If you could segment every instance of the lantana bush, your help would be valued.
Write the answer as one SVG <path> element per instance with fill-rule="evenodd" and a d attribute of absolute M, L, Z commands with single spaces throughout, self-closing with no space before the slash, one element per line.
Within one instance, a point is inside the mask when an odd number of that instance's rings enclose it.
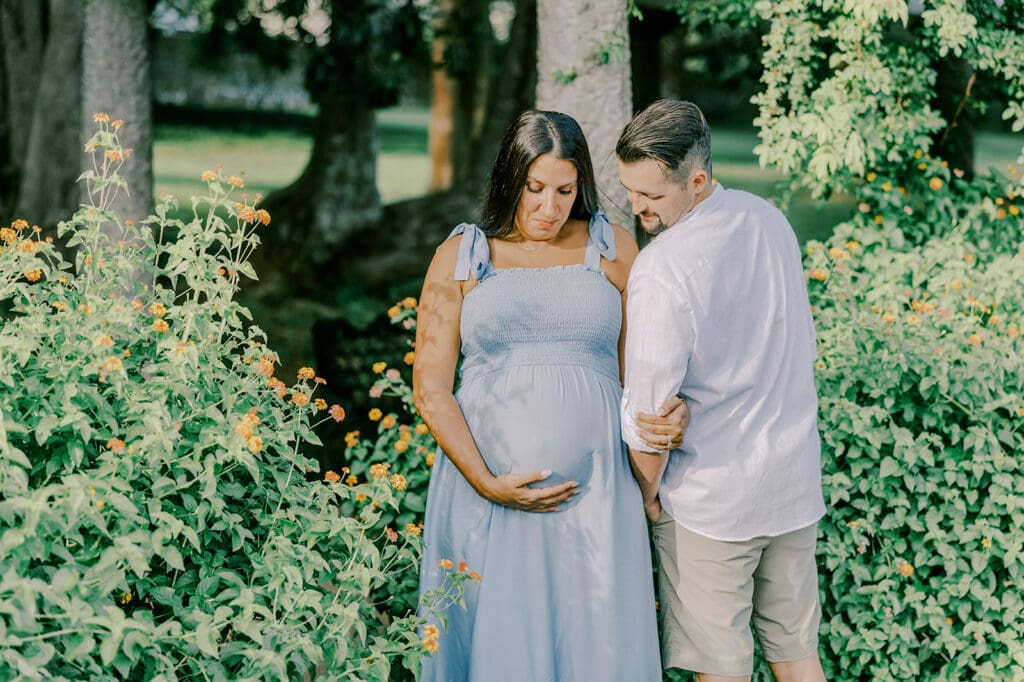
<path fill-rule="evenodd" d="M 1018 240 L 1016 250 L 981 248 L 976 237 L 999 226 L 1009 234 L 1021 234 L 1016 217 L 994 209 L 990 216 L 971 214 L 942 237 L 911 247 L 900 230 L 865 213 L 838 227 L 828 244 L 810 243 L 806 266 L 818 335 L 817 373 L 827 514 L 821 523 L 819 550 L 823 605 L 822 654 L 829 679 L 920 680 L 1024 680 L 1024 508 L 1021 458 L 1024 444 L 1024 244 Z"/>
<path fill-rule="evenodd" d="M 244 190 L 244 180 L 213 170 L 202 173 L 209 194 L 192 202 L 190 218 L 176 219 L 174 201 L 164 199 L 141 225 L 120 221 L 109 206 L 124 184 L 117 172 L 131 154 L 116 139 L 122 123 L 100 114 L 98 130 L 87 145 L 95 166 L 82 176 L 92 201 L 59 227 L 75 257 L 72 265 L 38 230 L 17 219 L 0 233 L 0 679 L 105 680 L 388 679 L 397 663 L 414 672 L 421 657 L 438 648 L 438 633 L 413 611 L 387 615 L 373 600 L 374 593 L 400 575 L 415 574 L 420 540 L 415 524 L 390 535 L 381 517 L 401 509 L 404 484 L 385 476 L 347 486 L 334 471 L 318 475 L 316 461 L 299 453 L 301 442 L 318 443 L 312 428 L 319 421 L 344 419 L 344 410 L 316 396 L 323 381 L 312 368 L 303 368 L 293 382 L 276 377 L 278 359 L 235 296 L 241 276 L 255 277 L 247 260 L 272 218 Z M 459 600 L 460 575 L 453 584 L 424 602 L 424 614 Z"/>

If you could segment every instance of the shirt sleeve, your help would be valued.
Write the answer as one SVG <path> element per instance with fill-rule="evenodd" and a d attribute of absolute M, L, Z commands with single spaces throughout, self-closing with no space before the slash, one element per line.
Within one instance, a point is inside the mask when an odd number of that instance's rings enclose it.
<path fill-rule="evenodd" d="M 622 438 L 631 449 L 646 452 L 656 452 L 639 438 L 636 420 L 638 412 L 655 413 L 667 398 L 679 393 L 685 377 L 695 338 L 694 333 L 693 315 L 684 286 L 680 283 L 670 284 L 647 267 L 637 269 L 635 265 L 627 286 L 627 300 L 624 391 L 621 406 Z"/>

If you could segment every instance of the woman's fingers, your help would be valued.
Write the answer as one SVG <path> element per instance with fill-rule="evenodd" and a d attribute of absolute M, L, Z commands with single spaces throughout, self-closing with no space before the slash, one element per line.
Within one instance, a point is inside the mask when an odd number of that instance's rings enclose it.
<path fill-rule="evenodd" d="M 496 501 L 506 506 L 526 511 L 536 512 L 543 511 L 556 511 L 560 505 L 569 500 L 579 492 L 578 484 L 574 481 L 566 481 L 549 486 L 532 488 L 529 484 L 542 481 L 550 476 L 550 470 L 520 474 L 510 473 L 497 477 L 505 491 Z"/>

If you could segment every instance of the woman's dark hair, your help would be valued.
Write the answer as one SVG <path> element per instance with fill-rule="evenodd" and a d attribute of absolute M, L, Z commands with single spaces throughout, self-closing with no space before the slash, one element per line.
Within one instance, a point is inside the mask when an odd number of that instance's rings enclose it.
<path fill-rule="evenodd" d="M 572 117 L 562 113 L 547 111 L 528 110 L 520 114 L 506 130 L 497 154 L 486 191 L 482 213 L 481 228 L 490 237 L 505 237 L 513 233 L 515 216 L 530 166 L 539 156 L 551 152 L 558 159 L 571 161 L 577 169 L 577 195 L 570 212 L 570 218 L 589 219 L 599 208 L 596 185 L 590 154 L 584 135 L 579 125 Z"/>

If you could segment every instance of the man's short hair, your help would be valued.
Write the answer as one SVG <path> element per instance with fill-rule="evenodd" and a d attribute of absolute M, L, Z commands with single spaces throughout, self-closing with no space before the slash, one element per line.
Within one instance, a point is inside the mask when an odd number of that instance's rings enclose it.
<path fill-rule="evenodd" d="M 678 100 L 662 99 L 651 104 L 642 111 L 626 126 L 621 134 L 615 149 L 617 157 L 625 164 L 637 163 L 646 159 L 653 159 L 662 163 L 668 173 L 681 182 L 685 182 L 693 168 L 701 168 L 711 175 L 711 140 L 709 127 L 700 109 L 694 103 Z"/>

